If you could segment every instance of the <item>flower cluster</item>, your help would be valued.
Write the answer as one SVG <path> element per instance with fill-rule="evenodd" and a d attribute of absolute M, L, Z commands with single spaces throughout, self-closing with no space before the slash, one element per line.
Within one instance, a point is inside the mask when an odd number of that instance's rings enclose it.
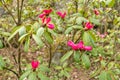
<path fill-rule="evenodd" d="M 80 50 L 91 51 L 92 49 L 92 47 L 90 46 L 85 46 L 83 41 L 78 42 L 80 43 L 75 44 L 74 42 L 70 41 L 68 41 L 67 45 L 68 43 L 68 47 L 69 46 L 74 50 Z"/>
<path fill-rule="evenodd" d="M 93 24 L 89 22 L 86 22 L 85 25 L 85 30 L 89 30 L 93 28 Z"/>
<path fill-rule="evenodd" d="M 54 24 L 51 23 L 51 17 L 49 17 L 49 15 L 52 11 L 52 9 L 47 9 L 42 11 L 44 12 L 43 13 L 39 15 L 39 17 L 42 21 L 42 23 L 45 27 L 46 26 L 51 29 L 54 29 Z"/>
<path fill-rule="evenodd" d="M 100 14 L 98 10 L 96 9 L 94 9 L 94 13 L 97 15 L 99 15 Z"/>
<path fill-rule="evenodd" d="M 32 69 L 35 70 L 36 70 L 36 67 L 37 69 L 39 65 L 39 61 L 34 61 L 34 59 L 31 63 Z"/>
<path fill-rule="evenodd" d="M 59 11 L 55 13 L 58 15 L 63 19 L 65 18 L 66 14 L 66 12 L 63 13 Z"/>

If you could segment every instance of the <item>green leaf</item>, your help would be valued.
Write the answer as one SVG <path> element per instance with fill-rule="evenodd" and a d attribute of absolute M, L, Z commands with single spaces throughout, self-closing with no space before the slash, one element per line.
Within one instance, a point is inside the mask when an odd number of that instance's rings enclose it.
<path fill-rule="evenodd" d="M 80 52 L 79 51 L 75 51 L 74 54 L 74 60 L 77 62 L 81 61 L 80 60 Z"/>
<path fill-rule="evenodd" d="M 82 35 L 83 41 L 85 44 L 85 45 L 89 45 L 90 47 L 90 45 L 95 46 L 94 39 L 92 38 L 90 33 L 86 32 L 84 32 L 83 37 Z"/>
<path fill-rule="evenodd" d="M 48 33 L 49 31 L 52 35 L 57 36 L 57 33 L 55 32 L 53 32 L 55 31 L 48 28 Z"/>
<path fill-rule="evenodd" d="M 28 77 L 28 80 L 37 80 L 37 76 L 35 72 L 33 72 L 31 73 L 30 74 Z"/>
<path fill-rule="evenodd" d="M 19 30 L 19 35 L 21 36 L 25 34 L 26 33 L 26 29 L 23 25 Z"/>
<path fill-rule="evenodd" d="M 3 48 L 3 44 L 1 40 L 0 41 L 0 49 Z"/>
<path fill-rule="evenodd" d="M 9 42 L 19 31 L 19 29 L 16 30 L 16 31 L 12 33 L 10 37 L 8 39 Z"/>
<path fill-rule="evenodd" d="M 31 72 L 31 70 L 27 70 L 26 72 L 21 75 L 20 80 L 24 80 L 24 78 L 26 78 Z"/>
<path fill-rule="evenodd" d="M 85 67 L 88 69 L 91 65 L 88 55 L 84 54 L 82 56 L 82 61 Z"/>
<path fill-rule="evenodd" d="M 40 71 L 45 72 L 49 72 L 51 70 L 49 68 L 43 65 L 40 65 L 39 68 Z"/>
<path fill-rule="evenodd" d="M 33 34 L 32 36 L 35 41 L 39 46 L 40 47 L 44 46 L 43 45 L 43 42 L 42 41 L 37 35 Z"/>
<path fill-rule="evenodd" d="M 88 20 L 86 18 L 82 17 L 78 17 L 76 20 L 77 25 L 78 24 L 82 24 L 83 20 L 85 22 Z"/>
<path fill-rule="evenodd" d="M 65 34 L 69 34 L 73 29 L 73 27 L 70 27 L 66 29 Z"/>
<path fill-rule="evenodd" d="M 35 22 L 32 26 L 32 30 L 33 28 L 36 33 L 38 29 L 39 29 L 40 25 L 38 22 Z"/>
<path fill-rule="evenodd" d="M 27 33 L 25 34 L 24 34 L 20 37 L 18 41 L 21 42 L 23 42 L 25 38 L 30 34 Z"/>
<path fill-rule="evenodd" d="M 5 63 L 2 56 L 0 56 L 0 69 L 4 69 L 3 68 L 5 65 Z"/>
<path fill-rule="evenodd" d="M 42 80 L 49 80 L 49 78 L 45 76 L 45 75 L 40 72 L 38 72 L 38 77 Z"/>
<path fill-rule="evenodd" d="M 7 37 L 11 35 L 9 32 L 2 32 L 1 30 L 0 34 L 4 36 L 8 36 Z"/>
<path fill-rule="evenodd" d="M 102 71 L 99 76 L 99 80 L 107 80 L 107 73 L 104 71 Z"/>
<path fill-rule="evenodd" d="M 100 20 L 99 19 L 91 18 L 90 17 L 90 22 L 91 22 L 96 25 L 100 25 Z"/>
<path fill-rule="evenodd" d="M 62 57 L 60 61 L 63 62 L 67 59 L 72 55 L 73 51 L 70 51 L 68 52 Z"/>
<path fill-rule="evenodd" d="M 53 39 L 50 33 L 46 32 L 44 32 L 44 36 L 45 38 L 48 42 L 48 43 L 52 44 L 53 43 Z"/>
<path fill-rule="evenodd" d="M 30 42 L 30 38 L 29 35 L 26 39 L 24 46 L 24 51 L 27 52 L 28 52 Z"/>
<path fill-rule="evenodd" d="M 63 75 L 67 77 L 70 77 L 70 75 L 67 71 L 63 70 Z"/>
<path fill-rule="evenodd" d="M 37 31 L 36 35 L 39 37 L 41 37 L 44 32 L 44 28 L 42 27 L 40 27 Z"/>
<path fill-rule="evenodd" d="M 80 30 L 84 28 L 82 26 L 74 25 L 75 26 L 71 26 L 75 29 L 80 29 Z"/>
<path fill-rule="evenodd" d="M 107 0 L 105 1 L 106 5 L 108 5 L 109 7 L 113 7 L 115 3 L 115 0 Z"/>
<path fill-rule="evenodd" d="M 110 73 L 107 72 L 107 80 L 112 80 Z"/>

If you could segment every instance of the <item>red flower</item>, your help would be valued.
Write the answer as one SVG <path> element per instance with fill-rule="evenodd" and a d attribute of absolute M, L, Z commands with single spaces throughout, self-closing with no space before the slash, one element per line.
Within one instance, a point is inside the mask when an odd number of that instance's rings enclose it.
<path fill-rule="evenodd" d="M 31 62 L 32 68 L 32 69 L 36 70 L 34 69 L 38 68 L 39 64 L 39 61 L 33 61 Z"/>
<path fill-rule="evenodd" d="M 73 44 L 75 43 L 71 41 L 68 41 L 67 45 L 71 47 L 72 47 L 73 50 L 78 50 L 79 49 L 77 44 Z"/>
<path fill-rule="evenodd" d="M 89 51 L 93 50 L 92 49 L 92 47 L 90 46 L 84 46 L 84 50 Z"/>
<path fill-rule="evenodd" d="M 63 19 L 65 18 L 66 14 L 66 12 L 63 13 L 59 11 L 55 13 L 58 15 Z"/>
<path fill-rule="evenodd" d="M 85 42 L 81 41 L 77 44 L 79 49 L 82 50 L 84 49 L 84 43 Z"/>
<path fill-rule="evenodd" d="M 43 10 L 43 14 L 44 12 L 47 16 L 48 15 L 52 12 L 52 9 L 47 9 Z"/>
<path fill-rule="evenodd" d="M 54 29 L 54 24 L 49 23 L 47 26 L 49 27 L 47 28 Z"/>
<path fill-rule="evenodd" d="M 97 15 L 99 15 L 99 11 L 96 9 L 94 9 L 94 13 Z"/>
<path fill-rule="evenodd" d="M 93 28 L 93 24 L 89 23 L 91 22 L 86 22 L 85 25 L 85 29 L 89 30 Z"/>
<path fill-rule="evenodd" d="M 45 19 L 45 24 L 48 24 L 51 20 L 51 18 L 49 17 Z"/>
<path fill-rule="evenodd" d="M 74 44 L 74 42 L 70 41 L 68 41 L 67 45 L 69 46 L 74 50 L 80 50 L 78 49 L 82 50 L 91 51 L 92 49 L 92 47 L 90 46 L 84 46 L 84 42 L 82 41 L 81 40 L 78 44 Z"/>
<path fill-rule="evenodd" d="M 75 44 L 71 41 L 68 41 L 67 45 L 70 46 L 74 45 Z"/>
<path fill-rule="evenodd" d="M 53 29 L 54 29 L 54 24 L 50 23 L 51 22 L 51 18 L 50 17 L 46 18 L 44 18 L 46 17 L 42 18 L 42 24 L 47 26 L 48 28 Z"/>
<path fill-rule="evenodd" d="M 39 18 L 44 18 L 45 14 L 46 13 L 43 13 L 39 15 Z"/>
<path fill-rule="evenodd" d="M 71 46 L 73 50 L 78 50 L 79 48 L 77 44 L 74 44 Z"/>
<path fill-rule="evenodd" d="M 52 12 L 52 9 L 46 9 L 42 11 L 44 12 L 40 14 L 39 17 L 39 18 L 43 18 L 48 15 Z"/>

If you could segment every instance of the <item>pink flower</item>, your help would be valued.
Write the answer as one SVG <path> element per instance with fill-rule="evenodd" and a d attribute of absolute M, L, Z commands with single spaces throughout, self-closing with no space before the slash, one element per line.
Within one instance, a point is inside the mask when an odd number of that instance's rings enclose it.
<path fill-rule="evenodd" d="M 51 18 L 49 17 L 45 19 L 45 24 L 48 24 L 51 20 Z"/>
<path fill-rule="evenodd" d="M 82 41 L 81 40 L 78 44 L 74 44 L 74 42 L 70 41 L 68 41 L 67 45 L 69 46 L 74 50 L 80 50 L 78 49 L 82 50 L 91 51 L 92 49 L 92 47 L 90 46 L 84 46 L 84 42 Z"/>
<path fill-rule="evenodd" d="M 92 47 L 90 46 L 84 46 L 84 50 L 89 51 L 93 50 L 92 49 Z"/>
<path fill-rule="evenodd" d="M 85 29 L 89 30 L 93 28 L 93 24 L 89 23 L 91 22 L 86 22 L 85 25 Z"/>
<path fill-rule="evenodd" d="M 97 15 L 99 15 L 99 11 L 96 9 L 94 9 L 94 13 Z"/>
<path fill-rule="evenodd" d="M 75 43 L 71 41 L 68 41 L 67 45 L 69 46 L 74 50 L 78 50 L 79 49 L 77 44 L 73 44 Z"/>
<path fill-rule="evenodd" d="M 45 13 L 43 13 L 39 15 L 39 18 L 43 18 L 45 15 Z"/>
<path fill-rule="evenodd" d="M 79 48 L 77 44 L 74 44 L 71 46 L 73 50 L 78 50 Z"/>
<path fill-rule="evenodd" d="M 38 68 L 39 64 L 39 61 L 33 61 L 31 62 L 32 68 L 32 69 L 36 70 L 34 69 Z"/>
<path fill-rule="evenodd" d="M 68 41 L 67 45 L 71 47 L 71 46 L 75 44 L 71 41 Z"/>
<path fill-rule="evenodd" d="M 63 19 L 65 18 L 66 14 L 66 12 L 63 13 L 59 11 L 55 13 L 58 15 Z"/>
<path fill-rule="evenodd" d="M 52 9 L 47 9 L 43 10 L 43 14 L 44 12 L 47 16 L 48 15 L 52 12 Z"/>
<path fill-rule="evenodd" d="M 99 33 L 101 32 L 97 32 L 97 35 L 101 38 L 105 38 L 107 35 L 107 33 L 101 34 Z"/>
<path fill-rule="evenodd" d="M 49 27 L 47 28 L 54 29 L 54 24 L 51 24 L 51 23 L 47 25 Z"/>
<path fill-rule="evenodd" d="M 77 44 L 79 49 L 82 50 L 84 49 L 84 45 L 83 41 L 81 41 Z"/>

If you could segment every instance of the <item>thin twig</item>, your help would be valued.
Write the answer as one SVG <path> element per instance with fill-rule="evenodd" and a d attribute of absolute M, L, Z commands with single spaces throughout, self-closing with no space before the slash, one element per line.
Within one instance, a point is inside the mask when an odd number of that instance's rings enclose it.
<path fill-rule="evenodd" d="M 16 25 L 20 25 L 20 10 L 19 5 L 20 7 L 19 2 L 20 4 L 19 0 L 17 0 L 17 12 L 18 20 L 18 24 Z"/>
<path fill-rule="evenodd" d="M 19 75 L 21 75 L 21 70 L 22 72 L 21 67 L 21 48 L 20 50 L 21 46 L 20 44 L 18 51 L 18 65 L 19 71 Z"/>
<path fill-rule="evenodd" d="M 22 0 L 21 2 L 20 11 L 20 15 L 19 13 L 20 17 L 20 24 L 21 24 L 22 12 L 24 0 Z"/>
<path fill-rule="evenodd" d="M 13 73 L 17 76 L 18 79 L 19 77 L 18 73 L 17 73 L 11 69 L 7 68 L 8 67 L 3 67 L 3 69 L 5 69 Z"/>
<path fill-rule="evenodd" d="M 49 63 L 48 67 L 50 68 L 52 59 L 52 53 L 51 48 L 52 48 L 50 44 L 49 47 L 49 55 L 50 53 L 49 57 L 50 55 Z"/>
<path fill-rule="evenodd" d="M 10 14 L 14 21 L 17 26 L 17 21 L 15 19 L 12 13 L 9 9 L 7 5 L 6 5 L 4 0 L 3 1 L 3 2 L 0 0 L 2 4 L 7 10 L 9 14 Z"/>

